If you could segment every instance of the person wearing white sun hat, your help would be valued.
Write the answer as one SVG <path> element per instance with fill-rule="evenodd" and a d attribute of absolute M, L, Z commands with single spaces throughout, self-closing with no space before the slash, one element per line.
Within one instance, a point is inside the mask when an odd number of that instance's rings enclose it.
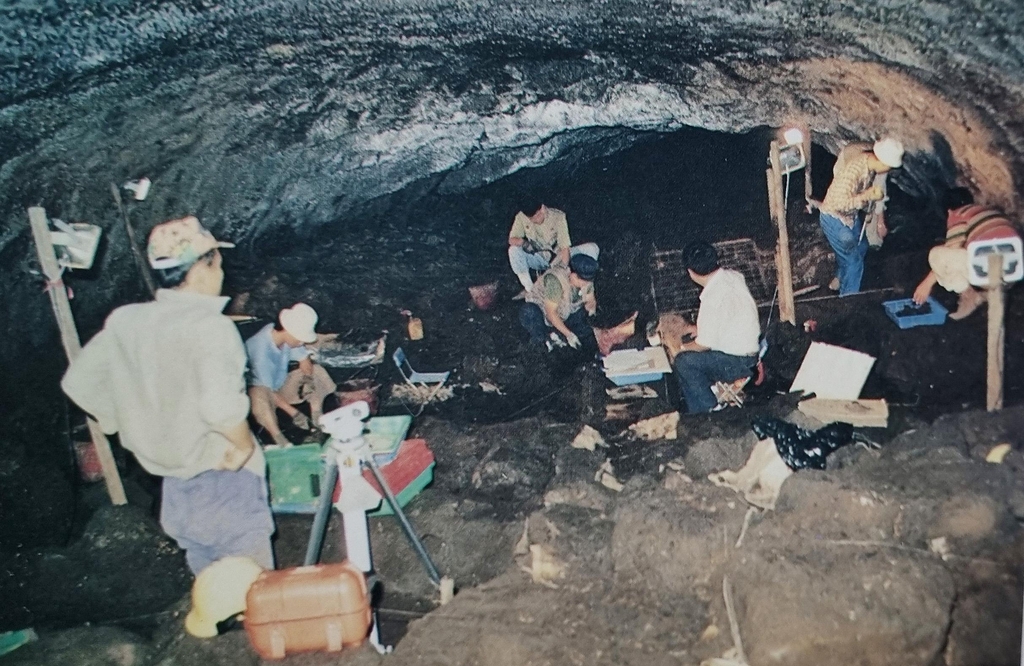
<path fill-rule="evenodd" d="M 292 419 L 293 425 L 304 430 L 311 430 L 321 417 L 324 399 L 336 390 L 336 384 L 322 366 L 313 362 L 307 345 L 317 341 L 315 329 L 318 318 L 316 311 L 307 304 L 298 303 L 281 311 L 276 324 L 268 324 L 245 342 L 249 358 L 249 393 L 252 414 L 257 423 L 264 428 L 278 446 L 290 446 L 291 442 L 282 434 L 275 410 L 279 409 Z M 308 401 L 312 421 L 294 406 Z M 290 362 L 298 362 L 298 368 L 289 371 Z"/>
<path fill-rule="evenodd" d="M 885 188 L 876 183 L 876 177 L 903 166 L 904 145 L 895 138 L 887 137 L 870 144 L 852 144 L 841 151 L 834 168 L 834 177 L 820 206 L 820 225 L 835 253 L 838 270 L 837 279 L 833 281 L 841 296 L 859 292 L 864 268 L 864 258 L 870 242 L 862 231 L 865 223 L 865 213 L 886 198 Z M 884 236 L 884 228 L 879 228 L 879 234 Z"/>

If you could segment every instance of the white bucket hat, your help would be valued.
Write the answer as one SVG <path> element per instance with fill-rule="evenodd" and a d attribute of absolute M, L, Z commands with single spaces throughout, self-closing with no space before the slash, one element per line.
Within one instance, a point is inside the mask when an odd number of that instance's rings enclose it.
<path fill-rule="evenodd" d="M 905 151 L 903 145 L 898 139 L 887 137 L 880 140 L 876 141 L 873 147 L 873 151 L 877 159 L 891 168 L 901 168 L 903 156 Z"/>
<path fill-rule="evenodd" d="M 317 340 L 315 329 L 318 318 L 316 311 L 309 305 L 302 303 L 298 303 L 290 308 L 282 310 L 279 315 L 279 320 L 283 329 L 301 342 L 308 344 Z"/>

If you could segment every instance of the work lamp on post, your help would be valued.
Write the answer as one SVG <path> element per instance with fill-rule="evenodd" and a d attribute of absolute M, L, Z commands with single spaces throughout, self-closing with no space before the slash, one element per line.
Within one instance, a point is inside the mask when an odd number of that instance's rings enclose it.
<path fill-rule="evenodd" d="M 806 156 L 804 152 L 804 134 L 800 129 L 795 127 L 786 130 L 783 135 L 785 142 L 779 148 L 779 164 L 781 173 L 787 175 L 805 167 L 807 163 Z"/>
<path fill-rule="evenodd" d="M 797 127 L 790 127 L 783 132 L 780 138 L 771 142 L 769 152 L 767 176 L 769 213 L 778 230 L 778 239 L 776 252 L 777 286 L 780 320 L 795 325 L 795 308 L 792 281 L 792 274 L 786 218 L 787 214 L 790 179 L 793 172 L 805 169 L 805 197 L 809 197 L 811 184 L 809 157 L 810 149 L 809 134 Z"/>

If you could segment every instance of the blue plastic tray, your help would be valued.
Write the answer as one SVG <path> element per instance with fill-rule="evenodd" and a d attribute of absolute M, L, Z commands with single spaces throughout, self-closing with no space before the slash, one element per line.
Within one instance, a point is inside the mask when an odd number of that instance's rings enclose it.
<path fill-rule="evenodd" d="M 623 375 L 614 375 L 608 376 L 608 379 L 618 386 L 623 386 L 633 384 L 645 383 L 659 380 L 663 377 L 664 373 L 660 372 L 648 372 L 644 373 L 638 373 Z"/>
<path fill-rule="evenodd" d="M 905 329 L 927 325 L 942 325 L 945 321 L 948 310 L 930 296 L 926 303 L 931 306 L 931 311 L 927 314 L 903 316 L 896 316 L 907 305 L 913 306 L 913 300 L 909 298 L 899 299 L 884 302 L 883 306 L 890 319 L 901 329 Z"/>

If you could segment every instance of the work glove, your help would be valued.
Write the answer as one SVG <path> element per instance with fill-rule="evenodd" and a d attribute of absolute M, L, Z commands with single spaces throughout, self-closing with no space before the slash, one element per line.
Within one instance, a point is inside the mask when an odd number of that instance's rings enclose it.
<path fill-rule="evenodd" d="M 307 416 L 301 412 L 297 412 L 292 418 L 292 424 L 297 428 L 308 431 L 313 429 L 313 425 Z"/>
<path fill-rule="evenodd" d="M 574 349 L 579 349 L 581 346 L 581 342 L 577 335 L 571 332 L 565 337 L 570 347 Z"/>

